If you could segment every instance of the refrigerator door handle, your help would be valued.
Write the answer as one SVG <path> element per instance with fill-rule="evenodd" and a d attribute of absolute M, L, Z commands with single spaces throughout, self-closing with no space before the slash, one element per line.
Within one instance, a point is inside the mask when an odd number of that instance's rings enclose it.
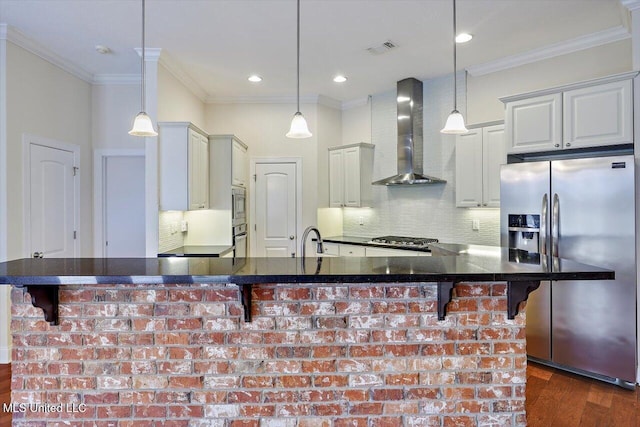
<path fill-rule="evenodd" d="M 547 234 L 548 212 L 548 195 L 549 194 L 545 193 L 542 198 L 541 214 L 542 218 L 541 218 L 539 230 L 540 230 L 540 246 L 539 251 L 541 255 L 547 255 Z"/>
<path fill-rule="evenodd" d="M 553 197 L 552 208 L 551 228 L 552 250 L 552 257 L 559 257 L 558 249 L 559 233 L 559 198 L 556 192 Z"/>

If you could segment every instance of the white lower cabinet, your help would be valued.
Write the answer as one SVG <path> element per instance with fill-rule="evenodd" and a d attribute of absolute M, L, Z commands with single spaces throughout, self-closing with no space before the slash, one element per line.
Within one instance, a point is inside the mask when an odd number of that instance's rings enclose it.
<path fill-rule="evenodd" d="M 407 256 L 430 256 L 432 253 L 417 251 L 396 249 L 346 244 L 331 243 L 324 242 L 324 256 L 358 257 L 384 257 Z"/>
<path fill-rule="evenodd" d="M 426 252 L 407 250 L 396 249 L 373 247 L 366 247 L 365 252 L 367 257 L 397 257 L 410 256 L 430 256 L 430 252 Z"/>

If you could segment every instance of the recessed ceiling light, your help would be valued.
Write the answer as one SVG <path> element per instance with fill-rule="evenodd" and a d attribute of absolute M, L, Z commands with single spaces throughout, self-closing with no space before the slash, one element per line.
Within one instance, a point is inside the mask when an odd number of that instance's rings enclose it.
<path fill-rule="evenodd" d="M 252 75 L 248 77 L 248 80 L 255 83 L 263 81 L 262 80 L 262 78 L 260 76 L 256 75 Z"/>
<path fill-rule="evenodd" d="M 470 34 L 466 33 L 459 33 L 461 34 L 457 35 L 455 39 L 456 43 L 465 43 L 471 40 L 474 37 Z"/>
<path fill-rule="evenodd" d="M 342 83 L 347 81 L 347 78 L 345 76 L 341 75 L 336 75 L 333 79 L 334 82 L 338 83 Z"/>

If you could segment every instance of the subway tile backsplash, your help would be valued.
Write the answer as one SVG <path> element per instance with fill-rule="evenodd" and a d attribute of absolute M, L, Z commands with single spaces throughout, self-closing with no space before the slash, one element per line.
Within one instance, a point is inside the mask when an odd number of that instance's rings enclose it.
<path fill-rule="evenodd" d="M 370 237 L 388 234 L 437 238 L 442 242 L 494 245 L 500 244 L 499 209 L 468 209 L 455 207 L 455 136 L 440 134 L 440 130 L 453 107 L 453 82 L 450 75 L 443 77 L 424 81 L 424 174 L 447 180 L 446 184 L 395 187 L 373 186 L 373 207 L 365 209 L 355 209 L 345 208 L 343 214 L 343 234 Z M 372 100 L 372 142 L 375 147 L 373 180 L 384 178 L 396 173 L 397 140 L 396 123 L 396 93 L 394 91 L 374 96 Z M 466 81 L 464 73 L 458 73 L 458 109 L 464 113 L 466 109 Z M 472 230 L 473 219 L 479 220 L 480 226 L 478 231 Z"/>

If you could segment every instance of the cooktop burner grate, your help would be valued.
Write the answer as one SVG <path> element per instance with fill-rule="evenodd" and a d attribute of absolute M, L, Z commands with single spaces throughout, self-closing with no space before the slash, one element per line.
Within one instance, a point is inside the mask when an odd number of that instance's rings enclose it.
<path fill-rule="evenodd" d="M 422 247 L 427 245 L 430 243 L 437 243 L 439 239 L 431 238 L 412 237 L 396 236 L 381 236 L 381 237 L 372 238 L 371 242 L 375 243 L 391 245 L 404 246 L 413 246 Z"/>

